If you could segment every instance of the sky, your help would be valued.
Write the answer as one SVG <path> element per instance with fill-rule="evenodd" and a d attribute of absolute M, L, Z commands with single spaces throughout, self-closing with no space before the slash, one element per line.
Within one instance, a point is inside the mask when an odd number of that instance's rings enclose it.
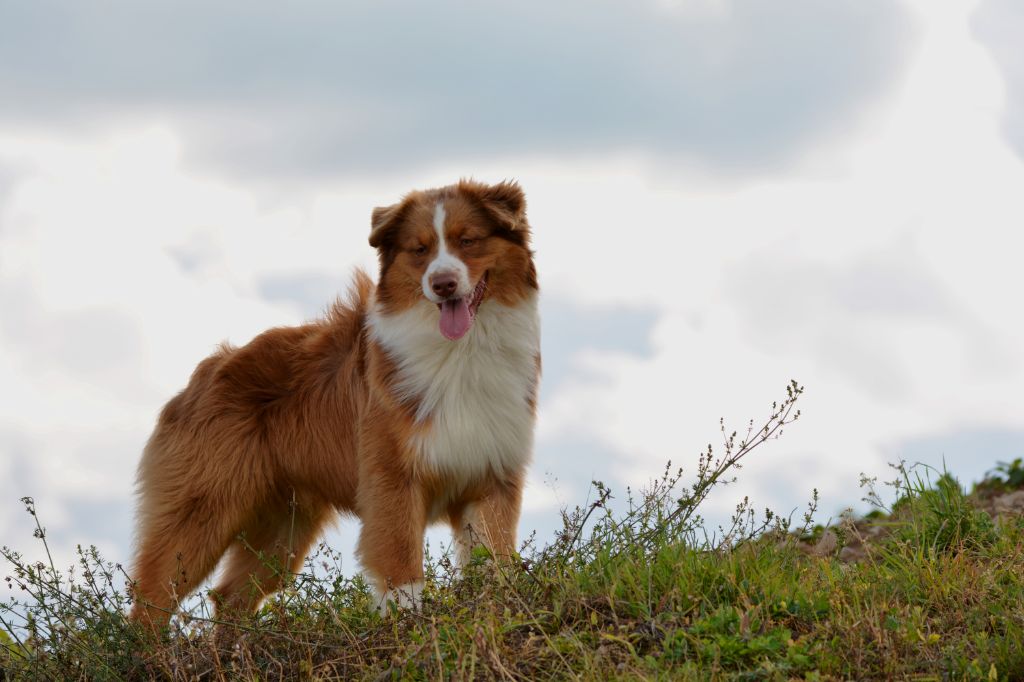
<path fill-rule="evenodd" d="M 131 553 L 134 468 L 161 405 L 183 387 L 194 365 L 223 340 L 242 345 L 261 330 L 314 318 L 349 284 L 353 267 L 376 268 L 368 238 L 370 211 L 410 191 L 468 178 L 519 181 L 526 192 L 542 293 L 544 375 L 535 453 L 521 527 L 544 541 L 559 524 L 559 508 L 586 502 L 594 478 L 620 492 L 658 476 L 668 460 L 690 472 L 708 443 L 719 445 L 719 418 L 735 429 L 764 416 L 792 378 L 806 386 L 799 421 L 750 457 L 737 482 L 709 500 L 706 517 L 724 520 L 740 496 L 787 514 L 820 490 L 822 521 L 848 507 L 863 509 L 860 473 L 886 480 L 899 459 L 948 468 L 967 484 L 1001 461 L 1024 455 L 1024 269 L 1024 52 L 1024 8 L 1012 0 L 888 1 L 576 0 L 493 4 L 446 0 L 436 2 L 152 3 L 0 2 L 0 544 L 39 554 L 20 496 L 33 496 L 59 562 L 69 564 L 75 544 L 96 545 L 109 559 L 127 563 Z M 349 554 L 359 526 L 348 519 L 327 537 Z"/>

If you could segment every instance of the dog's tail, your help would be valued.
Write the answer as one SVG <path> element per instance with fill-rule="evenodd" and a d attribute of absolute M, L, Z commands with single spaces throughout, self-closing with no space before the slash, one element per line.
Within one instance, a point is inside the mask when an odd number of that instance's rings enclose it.
<path fill-rule="evenodd" d="M 327 308 L 324 319 L 329 326 L 346 329 L 350 327 L 354 333 L 361 328 L 362 322 L 372 306 L 375 288 L 375 284 L 371 278 L 363 269 L 357 268 L 354 273 L 353 279 L 345 296 L 340 296 Z"/>

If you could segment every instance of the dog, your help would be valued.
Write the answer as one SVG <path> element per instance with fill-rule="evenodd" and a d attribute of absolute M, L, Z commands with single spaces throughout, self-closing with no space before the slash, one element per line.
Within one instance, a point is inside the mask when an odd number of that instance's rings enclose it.
<path fill-rule="evenodd" d="M 538 287 L 523 192 L 515 181 L 490 185 L 464 179 L 454 185 L 406 194 L 399 203 L 373 210 L 369 244 L 377 250 L 380 267 L 377 283 L 357 269 L 347 300 L 337 300 L 322 319 L 301 326 L 270 329 L 240 348 L 224 344 L 196 367 L 186 388 L 165 405 L 143 452 L 137 474 L 138 510 L 132 618 L 156 629 L 166 625 L 179 600 L 195 590 L 226 554 L 219 582 L 211 594 L 219 619 L 255 612 L 264 597 L 280 588 L 287 572 L 298 572 L 308 551 L 337 512 L 356 515 L 362 523 L 356 554 L 376 593 L 378 610 L 391 598 L 400 607 L 417 607 L 423 587 L 423 537 L 428 524 L 447 522 L 452 528 L 458 563 L 465 564 L 475 544 L 484 544 L 497 558 L 514 556 L 525 474 L 532 455 L 540 366 Z"/>

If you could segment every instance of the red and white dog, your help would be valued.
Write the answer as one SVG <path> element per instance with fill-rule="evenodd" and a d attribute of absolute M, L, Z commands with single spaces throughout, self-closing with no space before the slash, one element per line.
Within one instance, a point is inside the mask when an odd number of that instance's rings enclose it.
<path fill-rule="evenodd" d="M 220 583 L 214 593 L 219 614 L 238 615 L 255 609 L 264 596 L 280 587 L 284 569 L 295 571 L 335 511 L 354 513 L 363 521 L 357 554 L 378 592 L 378 608 L 389 594 L 401 604 L 415 604 L 423 583 L 423 533 L 430 522 L 450 523 L 461 562 L 478 541 L 500 556 L 513 554 L 526 467 L 531 457 L 540 364 L 537 286 L 523 192 L 514 182 L 488 185 L 463 180 L 454 186 L 410 193 L 397 204 L 373 210 L 370 244 L 379 251 L 379 283 L 357 271 L 349 300 L 336 303 L 324 319 L 298 327 L 271 329 L 240 348 L 225 346 L 198 365 L 187 387 L 165 406 L 144 451 L 138 472 L 139 500 L 134 618 L 157 628 L 167 622 L 178 600 L 196 588 L 227 553 Z"/>

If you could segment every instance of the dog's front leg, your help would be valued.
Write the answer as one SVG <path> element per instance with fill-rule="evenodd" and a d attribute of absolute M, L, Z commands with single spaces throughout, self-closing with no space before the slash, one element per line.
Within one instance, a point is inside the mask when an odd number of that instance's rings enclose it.
<path fill-rule="evenodd" d="M 453 535 L 457 551 L 457 559 L 460 566 L 465 566 L 470 559 L 473 547 L 482 544 L 499 560 L 510 560 L 516 556 L 516 534 L 522 502 L 522 477 L 517 475 L 496 484 L 488 494 L 481 499 L 467 506 L 461 515 L 453 519 Z"/>
<path fill-rule="evenodd" d="M 358 510 L 362 525 L 357 552 L 364 569 L 376 589 L 375 608 L 383 612 L 389 598 L 401 607 L 414 608 L 418 607 L 423 585 L 423 547 L 426 522 L 426 507 L 422 488 L 414 481 L 410 468 L 401 466 L 399 457 L 381 457 L 379 449 L 374 457 L 364 458 L 360 476 L 358 498 Z"/>

